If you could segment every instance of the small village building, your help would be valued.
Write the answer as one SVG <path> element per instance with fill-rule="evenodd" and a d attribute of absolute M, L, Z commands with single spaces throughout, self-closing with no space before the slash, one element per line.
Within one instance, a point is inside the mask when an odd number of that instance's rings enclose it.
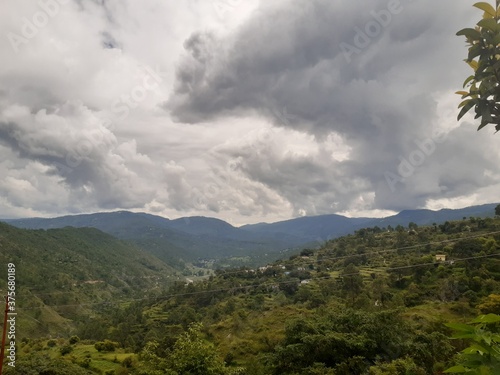
<path fill-rule="evenodd" d="M 443 262 L 447 261 L 446 260 L 446 257 L 448 257 L 444 254 L 436 254 L 436 261 Z"/>

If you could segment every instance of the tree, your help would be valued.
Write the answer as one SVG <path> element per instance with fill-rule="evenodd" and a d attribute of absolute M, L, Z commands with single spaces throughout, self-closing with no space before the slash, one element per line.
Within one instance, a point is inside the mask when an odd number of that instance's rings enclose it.
<path fill-rule="evenodd" d="M 418 225 L 416 223 L 412 222 L 411 221 L 408 225 L 408 226 L 410 230 L 414 230 L 418 229 Z"/>
<path fill-rule="evenodd" d="M 482 118 L 478 130 L 489 124 L 495 125 L 495 130 L 500 131 L 500 9 L 500 0 L 495 0 L 496 8 L 486 2 L 478 2 L 473 6 L 483 11 L 483 18 L 477 24 L 476 28 L 466 28 L 457 32 L 457 36 L 465 36 L 468 47 L 468 55 L 465 60 L 473 70 L 474 74 L 468 77 L 462 87 L 467 90 L 456 92 L 464 99 L 459 105 L 460 110 L 458 120 L 464 116 L 470 109 L 475 108 L 475 119 Z"/>
<path fill-rule="evenodd" d="M 359 271 L 354 264 L 351 263 L 345 267 L 341 275 L 343 280 L 342 289 L 346 297 L 351 297 L 351 301 L 354 302 L 355 298 L 360 294 L 363 289 L 364 284 L 363 279 Z"/>
<path fill-rule="evenodd" d="M 482 303 L 478 305 L 479 310 L 484 314 L 493 313 L 500 311 L 500 295 L 498 294 L 490 294 Z"/>
<path fill-rule="evenodd" d="M 500 216 L 500 204 L 496 206 L 495 210 L 495 214 L 496 216 Z"/>
<path fill-rule="evenodd" d="M 201 331 L 202 327 L 202 323 L 192 323 L 189 327 L 186 332 L 182 333 L 176 341 L 171 350 L 165 351 L 158 342 L 154 341 L 148 342 L 139 355 L 139 362 L 138 366 L 140 374 L 149 375 L 234 375 L 243 373 L 245 369 L 237 367 L 227 367 L 224 361 L 213 344 L 204 339 Z"/>
<path fill-rule="evenodd" d="M 198 323 L 195 323 L 190 325 L 187 331 L 179 337 L 175 344 L 172 352 L 167 361 L 172 369 L 178 374 L 193 375 L 220 375 L 233 374 L 241 372 L 241 368 L 232 370 L 226 367 L 224 361 L 220 358 L 214 345 L 203 339 L 201 331 L 202 325 Z"/>

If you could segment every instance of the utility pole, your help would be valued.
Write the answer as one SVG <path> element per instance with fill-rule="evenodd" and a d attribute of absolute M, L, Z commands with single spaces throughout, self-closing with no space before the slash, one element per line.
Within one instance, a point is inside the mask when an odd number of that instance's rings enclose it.
<path fill-rule="evenodd" d="M 7 328 L 6 330 L 7 325 L 8 307 L 8 297 L 6 294 L 5 299 L 5 309 L 4 316 L 3 329 L 1 346 L 0 353 L 0 375 L 2 375 L 4 358 L 5 342 L 6 338 L 6 334 Z"/>

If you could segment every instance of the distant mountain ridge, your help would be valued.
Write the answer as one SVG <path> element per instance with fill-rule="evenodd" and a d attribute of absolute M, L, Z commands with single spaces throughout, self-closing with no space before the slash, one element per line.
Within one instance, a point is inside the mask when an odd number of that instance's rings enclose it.
<path fill-rule="evenodd" d="M 200 217 L 183 218 L 172 220 L 158 216 L 142 213 L 134 213 L 126 211 L 75 215 L 52 218 L 33 218 L 9 220 L 5 220 L 8 224 L 27 229 L 49 229 L 67 227 L 94 227 L 118 238 L 132 242 L 171 265 L 178 265 L 179 260 L 190 262 L 195 262 L 201 259 L 222 259 L 251 257 L 260 264 L 265 264 L 280 257 L 281 251 L 303 244 L 302 238 L 291 235 L 257 234 L 237 228 L 219 219 Z"/>
<path fill-rule="evenodd" d="M 418 225 L 430 225 L 434 223 L 443 223 L 447 221 L 460 220 L 464 217 L 493 217 L 495 208 L 498 204 L 494 203 L 468 207 L 460 209 L 443 209 L 436 211 L 426 209 L 410 210 L 405 210 L 395 215 L 383 218 L 350 218 L 343 216 L 334 214 L 299 218 L 273 223 L 263 223 L 247 225 L 240 228 L 257 233 L 269 233 L 276 232 L 286 234 L 294 233 L 299 234 L 305 239 L 312 241 L 324 240 L 323 241 L 351 233 L 361 228 L 378 226 L 382 227 L 402 225 L 405 226 L 412 222 Z"/>
<path fill-rule="evenodd" d="M 179 260 L 191 262 L 195 262 L 200 259 L 238 259 L 242 262 L 250 260 L 254 264 L 265 264 L 282 256 L 285 252 L 300 248 L 318 246 L 327 240 L 351 233 L 361 228 L 378 226 L 382 227 L 402 225 L 406 226 L 411 222 L 421 225 L 437 224 L 472 216 L 477 217 L 492 217 L 497 203 L 457 209 L 444 209 L 437 211 L 423 209 L 403 211 L 396 215 L 383 218 L 350 218 L 335 214 L 298 218 L 272 223 L 263 223 L 247 225 L 238 228 L 220 219 L 199 216 L 171 219 L 145 213 L 135 213 L 123 211 L 65 216 L 54 218 L 34 218 L 3 220 L 10 224 L 21 228 L 34 229 L 43 229 L 60 228 L 68 226 L 77 227 L 94 227 L 114 236 L 132 242 L 166 262 L 172 264 Z"/>

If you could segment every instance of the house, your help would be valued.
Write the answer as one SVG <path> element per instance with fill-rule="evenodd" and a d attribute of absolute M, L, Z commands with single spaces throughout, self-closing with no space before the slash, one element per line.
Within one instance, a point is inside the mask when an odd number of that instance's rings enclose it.
<path fill-rule="evenodd" d="M 435 259 L 436 257 L 436 261 L 443 262 L 447 261 L 446 260 L 446 255 L 444 254 L 436 254 Z"/>

